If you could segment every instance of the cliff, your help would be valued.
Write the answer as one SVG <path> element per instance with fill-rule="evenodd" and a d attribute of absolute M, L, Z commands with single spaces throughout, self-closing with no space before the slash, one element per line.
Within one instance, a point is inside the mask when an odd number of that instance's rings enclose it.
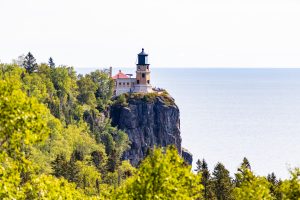
<path fill-rule="evenodd" d="M 170 145 L 175 145 L 181 155 L 183 153 L 183 158 L 185 158 L 187 162 L 191 164 L 192 160 L 192 155 L 187 151 L 182 151 L 181 143 L 179 110 L 172 97 L 171 97 L 166 93 L 156 94 L 158 93 L 152 93 L 150 94 L 134 94 L 121 96 L 111 108 L 110 110 L 110 114 L 112 121 L 112 125 L 124 130 L 128 135 L 131 142 L 131 147 L 124 155 L 124 159 L 129 159 L 131 163 L 135 166 L 146 156 L 148 149 L 154 146 L 163 147 Z"/>

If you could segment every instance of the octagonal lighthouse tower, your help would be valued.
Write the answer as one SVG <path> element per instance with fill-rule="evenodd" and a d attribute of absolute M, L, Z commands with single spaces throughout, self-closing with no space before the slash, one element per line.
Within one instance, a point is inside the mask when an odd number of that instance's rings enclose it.
<path fill-rule="evenodd" d="M 150 83 L 150 73 L 148 59 L 148 53 L 147 55 L 144 51 L 144 49 L 142 49 L 142 52 L 138 54 L 138 60 L 136 72 L 136 83 L 135 85 L 134 92 L 141 92 L 145 93 L 152 92 L 152 87 Z"/>

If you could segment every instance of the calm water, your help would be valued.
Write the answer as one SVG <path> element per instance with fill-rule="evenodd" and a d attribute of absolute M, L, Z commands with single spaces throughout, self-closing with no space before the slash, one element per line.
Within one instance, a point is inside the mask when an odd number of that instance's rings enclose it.
<path fill-rule="evenodd" d="M 167 89 L 175 99 L 181 113 L 181 126 L 183 145 L 193 153 L 194 162 L 199 158 L 205 158 L 211 170 L 218 161 L 222 162 L 233 174 L 242 161 L 243 157 L 247 157 L 250 161 L 253 170 L 260 175 L 266 175 L 271 172 L 275 172 L 280 177 L 285 178 L 289 176 L 287 168 L 300 166 L 300 69 L 158 69 L 152 68 L 152 85 Z M 134 73 L 134 68 L 123 70 L 128 73 Z M 84 73 L 88 71 L 78 70 L 79 72 Z"/>

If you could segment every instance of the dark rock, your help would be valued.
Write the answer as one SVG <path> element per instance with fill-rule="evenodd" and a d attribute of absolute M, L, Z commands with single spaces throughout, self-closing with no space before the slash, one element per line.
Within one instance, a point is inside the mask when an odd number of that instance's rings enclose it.
<path fill-rule="evenodd" d="M 157 97 L 149 102 L 142 99 L 128 99 L 128 106 L 114 105 L 110 107 L 110 116 L 112 120 L 112 125 L 117 127 L 127 133 L 130 141 L 131 141 L 131 147 L 123 156 L 124 159 L 129 159 L 131 163 L 135 166 L 147 155 L 148 149 L 155 146 L 160 147 L 165 147 L 169 145 L 175 145 L 181 155 L 181 147 L 180 124 L 179 111 L 178 107 L 174 104 L 165 103 L 163 98 Z M 192 158 L 185 154 L 188 159 L 188 164 Z"/>
<path fill-rule="evenodd" d="M 182 156 L 185 161 L 189 164 L 192 165 L 193 160 L 193 156 L 187 149 L 183 148 L 182 149 Z"/>

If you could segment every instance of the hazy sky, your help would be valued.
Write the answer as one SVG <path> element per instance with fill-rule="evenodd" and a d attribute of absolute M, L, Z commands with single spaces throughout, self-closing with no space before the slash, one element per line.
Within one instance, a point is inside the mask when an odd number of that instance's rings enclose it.
<path fill-rule="evenodd" d="M 149 54 L 149 59 L 153 67 L 300 67 L 300 0 L 294 0 L 173 0 L 80 0 L 0 0 L 0 61 L 7 62 L 30 50 L 39 62 L 46 62 L 51 55 L 57 64 L 65 64 L 84 68 L 114 66 L 119 67 L 134 67 L 137 55 L 143 47 Z"/>

